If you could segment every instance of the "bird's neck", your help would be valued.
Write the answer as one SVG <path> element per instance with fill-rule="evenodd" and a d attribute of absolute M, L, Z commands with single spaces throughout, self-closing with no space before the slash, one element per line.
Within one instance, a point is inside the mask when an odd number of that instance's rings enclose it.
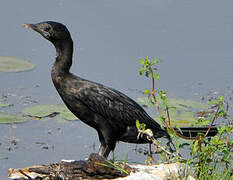
<path fill-rule="evenodd" d="M 57 55 L 56 60 L 54 64 L 54 66 L 55 70 L 59 73 L 69 73 L 70 68 L 72 64 L 73 46 L 73 42 L 71 38 L 66 40 L 56 41 L 54 44 L 56 49 L 56 53 Z"/>

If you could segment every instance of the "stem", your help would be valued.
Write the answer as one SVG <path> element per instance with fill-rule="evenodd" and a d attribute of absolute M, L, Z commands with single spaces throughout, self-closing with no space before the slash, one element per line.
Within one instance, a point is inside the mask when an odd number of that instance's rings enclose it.
<path fill-rule="evenodd" d="M 162 112 L 160 108 L 157 100 L 155 94 L 155 80 L 153 76 L 153 71 L 151 67 L 152 66 L 149 66 L 149 70 L 151 74 L 152 80 L 152 90 L 151 94 L 155 103 L 156 106 L 159 113 L 162 114 Z"/>
<path fill-rule="evenodd" d="M 171 124 L 170 121 L 171 123 L 170 116 L 168 109 L 168 106 L 166 106 L 166 110 L 168 119 L 168 124 L 170 128 Z"/>
<path fill-rule="evenodd" d="M 207 136 L 210 130 L 213 125 L 214 122 L 218 115 L 219 109 L 219 104 L 218 107 L 214 116 L 214 117 L 211 122 L 209 126 L 207 131 L 206 132 L 204 136 L 205 138 Z"/>
<path fill-rule="evenodd" d="M 169 111 L 167 106 L 166 105 L 166 110 L 168 122 L 164 121 L 165 126 L 168 128 L 179 137 L 187 140 L 196 140 L 199 138 L 197 137 L 188 137 L 184 136 L 178 132 L 174 130 L 175 129 L 171 127 L 171 123 Z M 159 113 L 162 114 L 162 112 L 160 108 L 157 100 L 155 96 L 155 81 L 153 75 L 152 77 L 152 93 L 151 93 L 156 106 Z M 211 128 L 212 127 L 215 120 L 218 117 L 219 105 L 218 108 L 213 119 L 212 119 L 211 123 L 208 128 L 208 129 L 205 134 L 204 136 L 205 138 L 208 134 Z M 153 73 L 153 71 L 151 67 L 149 67 L 149 69 L 151 73 L 152 75 Z"/>
<path fill-rule="evenodd" d="M 186 160 L 177 154 L 172 153 L 168 151 L 162 146 L 159 145 L 156 139 L 145 131 L 145 132 L 141 130 L 139 130 L 139 134 L 140 133 L 147 135 L 147 136 L 153 143 L 155 145 L 167 154 L 174 157 L 177 157 L 182 160 Z"/>

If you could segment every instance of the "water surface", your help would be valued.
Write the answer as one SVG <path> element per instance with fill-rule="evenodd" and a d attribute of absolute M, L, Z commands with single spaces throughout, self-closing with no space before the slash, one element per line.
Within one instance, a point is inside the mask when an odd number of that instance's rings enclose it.
<path fill-rule="evenodd" d="M 50 20 L 57 21 L 66 24 L 70 31 L 75 45 L 73 66 L 70 71 L 87 79 L 108 85 L 125 93 L 135 99 L 139 94 L 131 89 L 141 90 L 150 86 L 150 82 L 139 76 L 138 71 L 139 67 L 138 60 L 144 56 L 158 57 L 164 60 L 159 69 L 161 76 L 161 82 L 157 85 L 161 88 L 168 91 L 169 96 L 189 98 L 199 100 L 201 96 L 211 93 L 232 95 L 233 89 L 233 18 L 233 1 L 201 0 L 194 1 L 154 0 L 117 0 L 82 1 L 72 0 L 36 1 L 24 0 L 18 1 L 6 0 L 1 3 L 0 9 L 1 29 L 1 36 L 0 55 L 14 56 L 27 59 L 36 64 L 36 70 L 20 73 L 0 73 L 1 94 L 9 95 L 9 101 L 13 102 L 15 106 L 0 110 L 12 113 L 19 114 L 24 106 L 32 105 L 24 98 L 27 96 L 41 104 L 49 104 L 62 103 L 52 84 L 50 73 L 51 66 L 55 58 L 55 51 L 52 45 L 35 32 L 22 28 L 22 23 L 33 23 Z M 34 164 L 44 164 L 58 161 L 63 158 L 72 159 L 84 159 L 92 152 L 96 152 L 99 144 L 96 132 L 81 122 L 75 121 L 68 123 L 60 123 L 53 121 L 38 121 L 32 120 L 26 123 L 14 125 L 0 125 L 0 143 L 0 154 L 9 157 L 5 160 L 0 160 L 0 179 L 6 179 L 7 171 L 10 167 L 16 168 Z M 129 157 L 130 161 L 144 162 L 145 156 L 136 154 L 132 149 L 136 147 L 132 144 Z M 115 154 L 119 159 L 124 159 L 126 148 L 125 143 L 120 143 L 117 147 Z M 18 140 L 17 147 L 9 151 L 6 149 L 12 146 L 9 142 L 12 138 Z M 45 142 L 45 145 L 36 144 L 36 142 Z"/>

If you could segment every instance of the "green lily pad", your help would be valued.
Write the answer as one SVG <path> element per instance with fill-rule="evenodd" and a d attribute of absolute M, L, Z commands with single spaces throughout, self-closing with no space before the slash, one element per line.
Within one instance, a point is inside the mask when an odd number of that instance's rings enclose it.
<path fill-rule="evenodd" d="M 168 101 L 169 113 L 172 126 L 176 125 L 180 127 L 188 126 L 192 125 L 197 117 L 197 112 L 201 110 L 209 108 L 208 107 L 208 105 L 191 100 L 179 99 L 173 98 L 169 98 Z M 153 105 L 151 105 L 147 97 L 142 97 L 137 99 L 138 103 L 149 107 L 153 107 Z M 156 118 L 157 121 L 160 121 L 158 120 L 160 119 Z M 161 104 L 161 102 L 158 103 Z"/>
<path fill-rule="evenodd" d="M 63 119 L 70 120 L 77 120 L 78 118 L 74 115 L 69 110 L 65 105 L 61 104 L 56 104 L 58 105 L 38 105 L 30 107 L 28 107 L 22 111 L 25 115 L 41 117 L 42 118 L 50 115 L 51 114 L 56 112 L 60 114 L 57 116 L 59 116 L 63 118 Z"/>
<path fill-rule="evenodd" d="M 195 112 L 185 111 L 181 111 L 183 112 L 178 111 L 175 109 L 169 109 L 169 113 L 172 127 L 173 126 L 177 126 L 181 127 L 190 126 L 194 123 L 196 116 L 195 118 L 196 113 Z M 155 117 L 156 121 L 160 121 L 158 120 L 160 119 L 156 118 Z"/>
<path fill-rule="evenodd" d="M 26 122 L 28 119 L 24 117 L 13 115 L 0 112 L 0 123 L 15 123 Z"/>
<path fill-rule="evenodd" d="M 194 110 L 207 109 L 209 107 L 208 104 L 206 104 L 191 100 L 180 99 L 176 98 L 168 98 L 168 106 L 174 108 L 175 108 L 179 110 Z M 149 107 L 153 107 L 153 106 L 149 101 L 147 97 L 141 97 L 137 99 L 137 102 L 142 105 L 148 106 Z M 160 100 L 159 103 L 160 104 L 161 104 Z"/>
<path fill-rule="evenodd" d="M 0 154 L 0 159 L 8 159 L 8 157 L 2 156 Z"/>
<path fill-rule="evenodd" d="M 0 102 L 0 107 L 6 107 L 11 105 L 9 104 L 1 104 Z"/>
<path fill-rule="evenodd" d="M 181 109 L 184 110 L 194 110 L 207 109 L 209 107 L 208 104 L 201 103 L 196 101 L 183 99 L 169 98 L 168 101 L 168 105 L 172 107 L 176 107 L 181 110 Z"/>
<path fill-rule="evenodd" d="M 27 71 L 32 69 L 36 66 L 30 62 L 19 58 L 7 56 L 0 56 L 0 71 L 3 72 L 16 72 Z"/>
<path fill-rule="evenodd" d="M 74 114 L 69 111 L 64 111 L 66 112 L 61 112 L 61 115 L 64 119 L 69 120 L 77 120 L 78 119 Z"/>

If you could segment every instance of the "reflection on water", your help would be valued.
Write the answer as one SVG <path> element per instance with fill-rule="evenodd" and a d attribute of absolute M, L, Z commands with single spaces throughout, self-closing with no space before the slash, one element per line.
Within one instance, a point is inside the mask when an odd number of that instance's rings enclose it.
<path fill-rule="evenodd" d="M 170 0 L 148 1 L 131 0 L 127 1 L 114 1 L 100 0 L 95 2 L 91 1 L 69 1 L 59 0 L 43 3 L 43 1 L 34 2 L 27 0 L 19 1 L 5 1 L 0 4 L 0 17 L 4 18 L 1 25 L 1 39 L 0 54 L 31 60 L 37 67 L 32 71 L 21 73 L 0 73 L 1 93 L 8 93 L 12 88 L 16 95 L 31 96 L 36 101 L 42 104 L 54 104 L 62 102 L 51 82 L 50 73 L 51 66 L 55 57 L 54 47 L 38 35 L 21 27 L 22 23 L 32 23 L 47 20 L 54 20 L 66 24 L 72 35 L 75 45 L 75 52 L 72 72 L 86 78 L 115 88 L 135 98 L 134 94 L 126 89 L 137 89 L 141 90 L 150 85 L 150 81 L 146 81 L 138 75 L 138 59 L 145 56 L 159 57 L 165 61 L 159 68 L 161 76 L 160 88 L 168 91 L 169 95 L 175 97 L 189 97 L 200 100 L 200 95 L 211 93 L 226 93 L 232 95 L 233 87 L 233 56 L 232 52 L 233 42 L 233 22 L 232 1 L 215 1 L 211 0 L 203 1 L 174 1 Z M 97 151 L 91 148 L 92 144 L 99 146 L 95 131 L 80 122 L 57 124 L 52 121 L 31 121 L 24 124 L 17 124 L 15 128 L 8 125 L 1 125 L 0 137 L 19 139 L 18 148 L 8 152 L 6 149 L 7 145 L 0 145 L 0 155 L 6 155 L 10 159 L 0 160 L 0 179 L 5 179 L 8 167 L 20 167 L 37 163 L 41 164 L 60 160 L 61 158 L 80 159 L 87 157 L 90 152 Z M 116 150 L 116 155 L 123 160 L 126 149 L 125 144 L 120 144 Z M 130 155 L 131 160 L 143 162 L 145 156 L 132 153 Z M 12 113 L 19 113 L 24 105 L 19 103 L 8 110 Z M 33 142 L 45 141 L 48 145 L 48 150 L 43 149 Z M 56 128 L 61 128 L 61 132 L 57 132 Z M 48 134 L 49 130 L 53 134 Z"/>

